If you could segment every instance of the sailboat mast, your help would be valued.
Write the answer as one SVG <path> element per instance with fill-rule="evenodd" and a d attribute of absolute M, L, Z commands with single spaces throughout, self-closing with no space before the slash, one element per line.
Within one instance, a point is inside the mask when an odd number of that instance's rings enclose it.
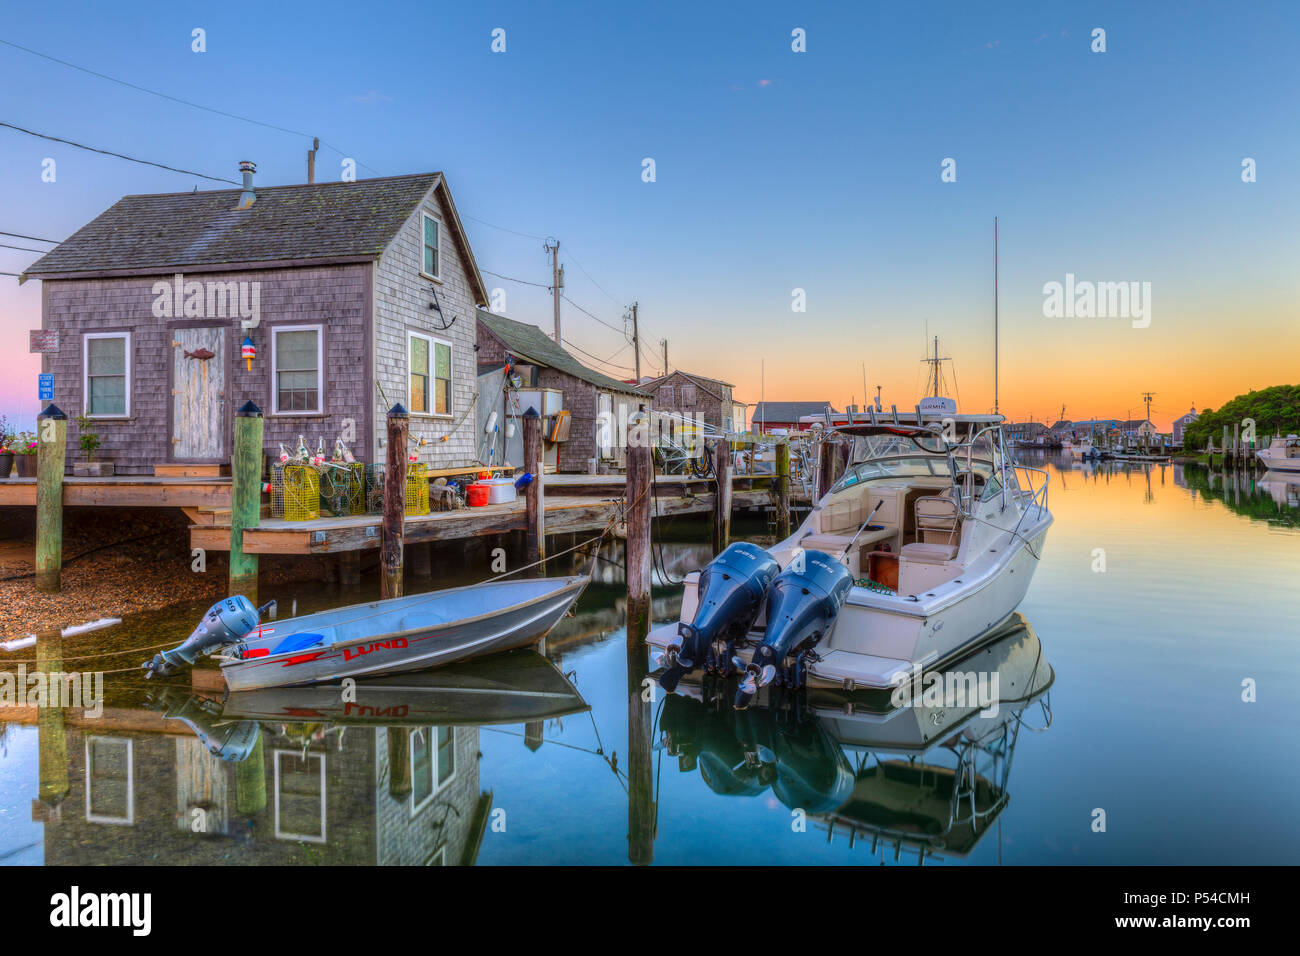
<path fill-rule="evenodd" d="M 998 299 L 998 219 L 995 215 L 995 285 L 994 308 L 994 414 L 999 414 L 998 373 L 999 330 Z"/>

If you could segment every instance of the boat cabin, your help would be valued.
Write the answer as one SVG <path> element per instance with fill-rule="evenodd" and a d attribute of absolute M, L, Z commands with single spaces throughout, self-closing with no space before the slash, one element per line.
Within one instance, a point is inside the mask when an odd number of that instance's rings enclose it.
<path fill-rule="evenodd" d="M 849 425 L 835 430 L 852 444 L 848 466 L 791 539 L 799 547 L 829 552 L 847 566 L 855 581 L 904 595 L 925 593 L 959 575 L 967 561 L 986 546 L 987 533 L 981 533 L 982 510 L 1001 510 L 1006 500 L 1006 485 L 1016 489 L 1013 469 L 1006 465 L 998 416 L 959 416 L 951 419 L 947 438 L 940 422 Z"/>

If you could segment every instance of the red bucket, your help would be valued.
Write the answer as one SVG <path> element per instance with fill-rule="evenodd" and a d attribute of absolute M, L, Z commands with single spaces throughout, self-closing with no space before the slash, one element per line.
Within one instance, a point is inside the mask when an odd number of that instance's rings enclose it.
<path fill-rule="evenodd" d="M 467 498 L 469 506 L 476 507 L 487 505 L 489 502 L 490 488 L 487 484 L 475 482 L 467 485 Z"/>

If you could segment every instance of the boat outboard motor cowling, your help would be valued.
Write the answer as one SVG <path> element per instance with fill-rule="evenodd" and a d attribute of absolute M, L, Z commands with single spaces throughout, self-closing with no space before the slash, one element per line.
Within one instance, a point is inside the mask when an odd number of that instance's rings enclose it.
<path fill-rule="evenodd" d="M 200 654 L 226 644 L 237 642 L 258 626 L 260 613 L 243 595 L 234 595 L 213 605 L 187 639 L 177 647 L 157 653 L 152 660 L 142 665 L 146 672 L 146 679 L 155 676 L 170 676 L 183 666 L 191 666 Z"/>
<path fill-rule="evenodd" d="M 852 586 L 852 577 L 845 566 L 829 554 L 816 550 L 805 550 L 774 580 L 768 592 L 767 621 L 763 642 L 756 648 L 737 690 L 735 707 L 746 708 L 760 687 L 771 682 L 789 654 L 804 645 L 811 646 L 821 640 L 833 626 Z M 803 676 L 801 672 L 795 679 L 795 686 L 802 686 Z"/>
<path fill-rule="evenodd" d="M 771 583 L 779 571 L 779 564 L 769 552 L 753 543 L 737 542 L 724 549 L 700 573 L 697 588 L 698 603 L 692 621 L 679 623 L 678 643 L 669 646 L 663 657 L 667 668 L 658 681 L 667 692 L 674 691 L 681 678 L 702 664 L 711 644 L 732 634 L 744 635 L 751 627 Z"/>

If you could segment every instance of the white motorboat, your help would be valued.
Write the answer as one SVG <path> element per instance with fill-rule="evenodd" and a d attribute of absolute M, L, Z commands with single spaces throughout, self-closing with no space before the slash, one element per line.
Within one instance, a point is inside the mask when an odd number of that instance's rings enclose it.
<path fill-rule="evenodd" d="M 1288 472 L 1300 472 L 1300 436 L 1290 434 L 1284 438 L 1275 436 L 1267 448 L 1261 449 L 1255 454 L 1268 470 Z"/>
<path fill-rule="evenodd" d="M 661 683 L 668 691 L 695 668 L 716 675 L 743 673 L 735 704 L 743 708 L 765 684 L 851 689 L 893 687 L 917 666 L 940 666 L 980 644 L 1011 616 L 1029 588 L 1052 519 L 1048 506 L 1048 473 L 1012 462 L 1004 455 L 1000 416 L 927 413 L 918 407 L 915 415 L 900 414 L 828 430 L 852 445 L 848 468 L 792 536 L 766 550 L 750 543 L 735 543 L 686 580 L 680 622 L 653 629 L 646 640 L 660 651 Z"/>
<path fill-rule="evenodd" d="M 1090 438 L 1083 438 L 1064 441 L 1062 447 L 1070 452 L 1073 460 L 1078 461 L 1101 457 L 1101 450 L 1092 444 Z"/>

